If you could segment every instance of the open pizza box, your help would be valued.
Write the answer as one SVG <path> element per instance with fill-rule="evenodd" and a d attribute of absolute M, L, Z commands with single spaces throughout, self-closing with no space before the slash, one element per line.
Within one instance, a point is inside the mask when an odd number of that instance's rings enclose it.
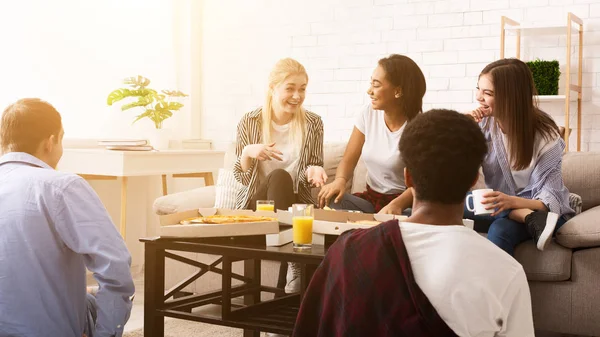
<path fill-rule="evenodd" d="M 403 220 L 407 218 L 407 216 L 387 214 L 377 214 L 363 213 L 335 210 L 314 209 L 313 233 L 320 234 L 335 235 L 339 235 L 347 230 L 361 228 L 370 228 L 382 222 L 394 219 Z M 292 224 L 292 216 L 291 212 L 283 211 L 278 211 L 277 216 L 280 222 L 288 224 Z"/>
<path fill-rule="evenodd" d="M 401 221 L 405 221 L 408 217 L 403 215 L 381 214 L 375 214 L 334 210 L 314 209 L 313 233 L 327 235 L 339 235 L 346 231 L 351 229 L 370 228 L 383 222 L 395 219 Z M 291 212 L 282 211 L 278 211 L 277 215 L 279 222 L 287 224 L 292 224 L 292 216 Z M 473 229 L 474 224 L 473 220 L 463 219 L 463 222 L 466 227 Z"/>
<path fill-rule="evenodd" d="M 160 237 L 186 237 L 190 238 L 221 237 L 259 235 L 274 234 L 279 233 L 279 227 L 276 213 L 268 211 L 234 210 L 212 208 L 202 208 L 200 209 L 187 211 L 166 215 L 159 216 L 160 225 L 159 232 Z M 232 216 L 241 215 L 258 216 L 274 218 L 274 221 L 246 222 L 238 223 L 232 222 L 215 224 L 195 223 L 187 223 L 185 220 L 192 218 L 211 216 L 216 215 Z M 187 224 L 181 224 L 182 221 Z"/>

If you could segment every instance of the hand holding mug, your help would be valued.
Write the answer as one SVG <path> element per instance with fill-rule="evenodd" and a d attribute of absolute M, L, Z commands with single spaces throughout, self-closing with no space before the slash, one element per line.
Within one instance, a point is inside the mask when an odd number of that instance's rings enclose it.
<path fill-rule="evenodd" d="M 485 194 L 495 192 L 491 189 L 478 189 L 472 191 L 466 198 L 466 208 L 472 212 L 476 215 L 480 215 L 491 214 L 493 213 L 493 209 L 488 209 L 483 203 Z M 473 207 L 470 205 L 473 204 Z M 472 200 L 472 202 L 469 201 Z"/>
<path fill-rule="evenodd" d="M 490 215 L 495 216 L 504 211 L 517 208 L 515 201 L 515 197 L 507 195 L 501 192 L 495 191 L 483 193 L 483 198 L 484 198 L 481 202 L 485 207 L 486 210 L 491 210 L 495 211 Z"/>

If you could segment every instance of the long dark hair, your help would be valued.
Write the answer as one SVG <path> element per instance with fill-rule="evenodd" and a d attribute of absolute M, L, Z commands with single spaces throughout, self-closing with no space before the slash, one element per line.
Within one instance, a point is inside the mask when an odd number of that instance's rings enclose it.
<path fill-rule="evenodd" d="M 406 56 L 397 54 L 393 54 L 385 58 L 380 59 L 378 63 L 384 70 L 386 74 L 386 79 L 394 86 L 400 88 L 402 95 L 398 101 L 401 107 L 401 110 L 409 121 L 413 119 L 418 113 L 422 113 L 423 97 L 426 91 L 426 83 L 425 78 L 420 68 L 413 60 Z"/>
<path fill-rule="evenodd" d="M 560 136 L 558 127 L 550 116 L 538 108 L 533 96 L 537 94 L 530 68 L 522 61 L 514 58 L 497 60 L 489 64 L 483 69 L 480 75 L 490 74 L 494 89 L 494 97 L 495 101 L 493 115 L 497 123 L 501 124 L 507 137 L 509 154 L 511 166 L 516 170 L 526 169 L 531 163 L 535 144 L 535 138 L 538 134 L 548 140 L 553 139 Z"/>

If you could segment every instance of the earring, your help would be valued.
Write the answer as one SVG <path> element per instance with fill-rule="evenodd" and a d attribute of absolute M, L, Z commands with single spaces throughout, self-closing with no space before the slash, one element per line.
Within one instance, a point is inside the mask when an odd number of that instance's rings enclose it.
<path fill-rule="evenodd" d="M 397 93 L 395 94 L 395 98 L 399 98 L 401 95 Z"/>

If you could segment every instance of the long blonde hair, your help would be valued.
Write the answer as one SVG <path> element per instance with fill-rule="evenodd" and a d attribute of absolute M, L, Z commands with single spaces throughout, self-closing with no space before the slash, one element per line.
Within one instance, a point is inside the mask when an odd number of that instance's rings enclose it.
<path fill-rule="evenodd" d="M 283 82 L 290 76 L 299 74 L 306 76 L 308 82 L 308 76 L 304 66 L 297 61 L 291 58 L 284 58 L 277 62 L 271 72 L 268 79 L 268 88 L 264 104 L 262 110 L 262 130 L 263 142 L 270 145 L 271 141 L 273 108 L 273 91 L 275 87 Z M 292 116 L 290 131 L 290 139 L 297 149 L 300 149 L 303 144 L 306 124 L 306 112 L 302 105 L 301 105 L 296 113 Z"/>

